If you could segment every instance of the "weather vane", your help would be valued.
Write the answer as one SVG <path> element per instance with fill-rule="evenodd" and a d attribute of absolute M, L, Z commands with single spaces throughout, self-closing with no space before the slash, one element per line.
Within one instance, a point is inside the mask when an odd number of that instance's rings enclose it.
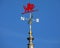
<path fill-rule="evenodd" d="M 33 19 L 32 11 L 33 12 L 37 11 L 35 9 L 34 11 L 35 5 L 29 2 L 30 3 L 26 3 L 28 4 L 22 8 L 24 8 L 24 12 L 22 13 L 23 15 L 29 13 L 29 15 L 30 13 L 29 18 L 26 18 L 23 16 L 22 15 L 20 19 L 23 21 L 26 21 L 27 19 L 29 26 L 30 24 L 29 28 L 30 27 L 29 33 L 29 37 L 27 38 L 29 41 L 28 48 L 34 48 L 34 46 L 33 42 L 32 42 L 34 38 L 33 39 L 32 32 L 32 25 L 31 27 L 32 23 L 32 22 L 36 21 L 34 22 L 39 22 L 39 18 Z"/>
<path fill-rule="evenodd" d="M 22 16 L 21 15 L 21 20 L 26 21 L 24 20 L 32 21 L 30 22 L 34 21 L 39 22 L 39 19 L 38 18 L 34 19 L 33 20 L 32 12 L 35 12 L 37 10 L 34 10 L 35 6 L 34 4 L 29 3 L 28 2 L 26 6 L 24 6 L 24 12 L 21 14 L 25 14 L 29 13 L 30 14 L 30 18 L 26 18 Z"/>

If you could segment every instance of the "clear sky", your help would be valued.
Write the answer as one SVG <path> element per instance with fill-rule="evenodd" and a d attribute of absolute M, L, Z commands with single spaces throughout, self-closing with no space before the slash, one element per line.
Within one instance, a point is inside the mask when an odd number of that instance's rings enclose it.
<path fill-rule="evenodd" d="M 24 4 L 25 6 L 28 2 L 28 0 L 0 0 L 0 48 L 29 48 L 27 47 L 28 41 L 26 38 L 28 37 L 29 27 L 29 26 L 26 21 L 24 22 L 20 20 L 21 15 L 22 16 L 27 17 L 29 17 L 29 14 L 22 15 L 21 13 L 24 11 L 23 6 Z M 33 13 L 34 17 L 35 18 L 39 18 L 40 20 L 40 22 L 39 23 L 33 22 L 32 29 L 33 35 L 35 39 L 33 42 L 34 42 L 34 48 L 60 48 L 60 0 L 30 0 L 30 2 L 35 4 L 35 9 L 38 9 L 39 11 Z"/>

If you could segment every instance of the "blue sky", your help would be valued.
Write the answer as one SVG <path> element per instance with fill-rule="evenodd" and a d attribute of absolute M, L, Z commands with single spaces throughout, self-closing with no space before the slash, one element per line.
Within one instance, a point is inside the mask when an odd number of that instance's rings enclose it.
<path fill-rule="evenodd" d="M 28 36 L 29 28 L 29 24 L 28 26 L 27 22 L 24 22 L 20 20 L 21 15 L 22 16 L 29 17 L 29 14 L 22 15 L 21 13 L 24 11 L 23 6 L 23 5 L 28 3 L 28 0 L 0 0 L 0 48 L 27 48 L 28 40 L 26 39 Z M 34 43 L 34 48 L 60 48 L 60 0 L 31 0 L 30 2 L 35 4 L 36 7 L 34 8 L 40 10 L 38 11 L 33 13 L 34 17 L 35 18 L 39 18 L 40 20 L 40 22 L 39 23 L 33 22 L 32 27 L 33 37 L 34 35 L 35 40 L 33 41 Z"/>

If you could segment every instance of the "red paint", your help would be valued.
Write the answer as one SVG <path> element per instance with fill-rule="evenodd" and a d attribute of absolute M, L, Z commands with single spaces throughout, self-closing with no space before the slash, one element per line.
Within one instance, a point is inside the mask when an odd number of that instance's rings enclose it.
<path fill-rule="evenodd" d="M 29 3 L 25 6 L 24 7 L 24 11 L 25 9 L 24 13 L 33 12 L 35 10 L 33 10 L 35 6 L 34 4 Z"/>

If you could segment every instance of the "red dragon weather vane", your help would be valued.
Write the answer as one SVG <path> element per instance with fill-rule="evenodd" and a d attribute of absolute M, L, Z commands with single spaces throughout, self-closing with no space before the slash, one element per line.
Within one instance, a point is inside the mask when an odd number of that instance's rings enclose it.
<path fill-rule="evenodd" d="M 26 6 L 22 6 L 24 7 L 24 12 L 22 14 L 33 12 L 36 10 L 34 10 L 35 6 L 36 5 L 29 3 L 28 2 Z"/>

